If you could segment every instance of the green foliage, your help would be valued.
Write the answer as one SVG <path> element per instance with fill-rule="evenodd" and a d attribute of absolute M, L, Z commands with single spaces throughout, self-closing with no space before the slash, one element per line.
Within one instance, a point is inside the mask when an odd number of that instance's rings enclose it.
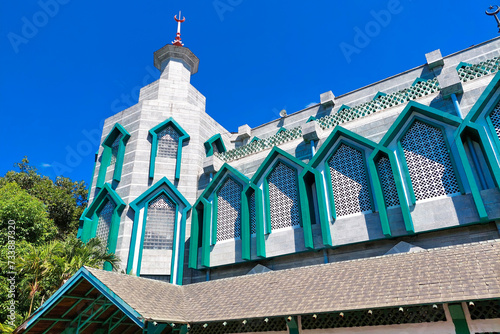
<path fill-rule="evenodd" d="M 9 333 L 13 331 L 12 323 L 7 321 L 12 300 L 10 293 L 15 292 L 15 326 L 19 325 L 83 266 L 102 268 L 105 262 L 110 263 L 113 269 L 118 269 L 119 259 L 113 254 L 108 253 L 106 246 L 97 239 L 91 239 L 85 244 L 76 237 L 79 220 L 87 204 L 87 190 L 84 182 L 75 182 L 67 178 L 59 177 L 53 180 L 46 176 L 39 175 L 36 169 L 29 165 L 28 159 L 24 158 L 22 162 L 15 165 L 20 171 L 10 171 L 0 179 L 0 324 L 0 332 Z M 15 291 L 10 291 L 12 277 L 15 277 Z"/>
<path fill-rule="evenodd" d="M 87 188 L 84 181 L 76 182 L 68 178 L 58 177 L 54 181 L 46 176 L 39 175 L 36 168 L 29 165 L 29 161 L 26 156 L 21 162 L 14 164 L 20 171 L 8 171 L 4 177 L 0 179 L 0 186 L 14 182 L 29 194 L 41 200 L 46 206 L 46 211 L 57 227 L 60 235 L 76 234 L 78 226 L 79 219 L 87 204 Z"/>
<path fill-rule="evenodd" d="M 57 235 L 57 230 L 51 219 L 49 219 L 45 205 L 35 197 L 28 194 L 28 192 L 20 188 L 18 184 L 13 182 L 6 184 L 0 188 L 0 245 L 5 245 L 8 240 L 9 230 L 15 233 L 10 232 L 11 238 L 17 241 L 25 240 L 34 244 L 39 244 L 52 239 Z"/>
<path fill-rule="evenodd" d="M 118 269 L 119 260 L 114 254 L 108 253 L 106 247 L 97 238 L 91 239 L 85 244 L 74 236 L 69 236 L 63 240 L 56 240 L 36 246 L 27 242 L 22 242 L 16 245 L 17 257 L 15 262 L 16 282 L 16 313 L 23 316 L 17 320 L 17 326 L 46 300 L 83 266 L 102 268 L 105 261 L 109 262 L 114 270 Z M 6 298 L 6 294 L 8 287 L 7 277 L 10 270 L 7 261 L 3 260 L 7 258 L 7 247 L 3 246 L 0 250 L 2 260 L 0 262 L 0 322 L 4 322 L 7 316 L 10 299 Z"/>

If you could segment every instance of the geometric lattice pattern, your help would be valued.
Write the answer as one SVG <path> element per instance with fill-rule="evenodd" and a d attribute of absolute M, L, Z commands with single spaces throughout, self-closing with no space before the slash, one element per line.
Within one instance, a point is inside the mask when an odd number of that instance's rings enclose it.
<path fill-rule="evenodd" d="M 98 217 L 98 221 L 96 233 L 96 237 L 100 239 L 103 244 L 107 245 L 110 229 L 112 216 L 114 211 L 115 207 L 114 203 L 110 200 L 108 201 L 101 211 L 99 212 Z"/>
<path fill-rule="evenodd" d="M 190 334 L 202 334 L 237 333 L 260 332 L 266 332 L 270 331 L 281 332 L 287 332 L 287 327 L 285 317 L 278 318 L 274 318 L 260 319 L 248 319 L 244 325 L 242 321 L 227 321 L 225 325 L 221 322 L 207 323 L 207 327 L 202 324 L 195 324 L 191 325 Z"/>
<path fill-rule="evenodd" d="M 416 199 L 420 200 L 459 192 L 458 183 L 452 165 L 443 134 L 440 130 L 436 128 L 419 121 L 415 121 L 401 141 L 411 180 Z"/>
<path fill-rule="evenodd" d="M 500 64 L 500 57 L 495 57 L 476 64 L 470 65 L 465 65 L 459 68 L 457 72 L 462 81 L 465 82 L 493 73 L 497 72 L 499 68 Z"/>
<path fill-rule="evenodd" d="M 112 142 L 111 149 L 111 154 L 112 152 L 111 158 L 110 165 L 112 165 L 116 163 L 118 152 L 119 144 L 122 137 L 122 134 L 120 134 L 120 136 L 119 134 L 113 143 Z"/>
<path fill-rule="evenodd" d="M 324 130 L 346 122 L 395 106 L 432 94 L 440 90 L 439 84 L 436 78 L 427 80 L 423 80 L 410 87 L 386 95 L 380 96 L 377 99 L 360 104 L 353 107 L 344 109 L 316 120 L 315 120 Z M 300 126 L 265 139 L 261 139 L 235 149 L 226 152 L 214 154 L 223 161 L 228 162 L 235 160 L 297 138 L 301 135 L 301 128 Z M 473 65 L 465 65 L 457 70 L 459 76 L 463 82 L 466 82 L 498 71 L 500 67 L 500 57 L 493 58 Z"/>
<path fill-rule="evenodd" d="M 158 142 L 157 156 L 164 158 L 171 158 L 176 159 L 177 155 L 179 136 L 178 132 L 171 126 L 167 126 L 167 127 L 157 134 Z"/>
<path fill-rule="evenodd" d="M 227 178 L 217 194 L 217 241 L 220 241 L 241 238 L 241 198 L 242 186 L 231 178 Z"/>
<path fill-rule="evenodd" d="M 165 194 L 161 194 L 149 203 L 147 210 L 147 213 L 143 249 L 164 249 L 168 250 L 172 249 L 173 235 L 174 229 L 176 208 L 175 205 Z"/>
<path fill-rule="evenodd" d="M 257 234 L 256 233 L 256 210 L 255 195 L 255 191 L 250 197 L 249 214 L 250 212 L 250 227 L 251 235 Z"/>
<path fill-rule="evenodd" d="M 328 163 L 330 170 L 335 208 L 337 216 L 342 216 L 369 211 L 371 210 L 371 205 L 367 175 L 365 169 L 363 156 L 361 152 L 342 143 L 329 160 Z"/>
<path fill-rule="evenodd" d="M 396 186 L 394 179 L 394 176 L 392 172 L 390 161 L 387 157 L 383 156 L 376 163 L 379 176 L 383 192 L 385 203 L 387 207 L 395 206 L 400 204 Z"/>
<path fill-rule="evenodd" d="M 291 168 L 280 162 L 270 174 L 268 178 L 269 184 L 269 196 L 271 220 L 271 228 L 272 230 L 284 228 L 292 226 L 296 226 L 300 225 L 299 209 L 298 188 L 296 172 Z"/>
<path fill-rule="evenodd" d="M 473 304 L 467 303 L 470 314 L 472 320 L 485 319 L 495 319 L 500 318 L 500 300 L 490 300 L 486 301 L 474 301 Z"/>
<path fill-rule="evenodd" d="M 302 316 L 302 329 L 322 329 L 331 328 L 354 327 L 375 326 L 399 324 L 418 323 L 426 323 L 442 321 L 446 321 L 446 318 L 442 303 L 438 305 L 428 305 L 408 307 L 404 307 L 402 312 L 399 308 L 375 309 L 371 310 L 371 313 L 366 310 L 340 313 L 340 312 L 321 314 L 317 314 L 316 318 L 311 315 Z"/>
<path fill-rule="evenodd" d="M 336 113 L 322 117 L 315 121 L 324 129 L 330 128 L 339 124 L 347 122 L 357 118 L 363 117 L 388 108 L 402 104 L 439 91 L 439 84 L 436 78 L 425 81 L 421 81 L 412 86 L 396 92 L 378 97 L 377 99 L 349 108 L 341 110 Z"/>
<path fill-rule="evenodd" d="M 302 130 L 300 126 L 298 127 L 282 131 L 268 138 L 256 140 L 246 145 L 225 152 L 217 153 L 214 149 L 214 155 L 223 161 L 228 162 L 232 161 L 251 154 L 265 150 L 289 141 L 293 140 L 302 136 Z"/>
<path fill-rule="evenodd" d="M 498 139 L 500 139 L 500 102 L 490 114 L 490 118 L 493 125 L 495 129 Z"/>

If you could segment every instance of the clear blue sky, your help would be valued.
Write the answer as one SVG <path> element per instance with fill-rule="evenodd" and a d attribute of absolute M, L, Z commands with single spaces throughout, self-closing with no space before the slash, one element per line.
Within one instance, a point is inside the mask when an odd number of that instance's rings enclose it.
<path fill-rule="evenodd" d="M 408 1 L 300 1 L 214 0 L 197 1 L 163 0 L 136 1 L 27 0 L 23 1 L 2 1 L 0 5 L 0 107 L 2 118 L 0 136 L 0 176 L 26 155 L 44 174 L 54 177 L 60 173 L 73 179 L 89 181 L 92 173 L 94 152 L 98 149 L 98 143 L 88 139 L 87 133 L 100 133 L 103 119 L 137 102 L 138 88 L 155 80 L 160 74 L 153 66 L 153 52 L 173 40 L 177 26 L 172 17 L 181 9 L 186 20 L 182 28 L 182 40 L 200 59 L 199 72 L 192 77 L 192 83 L 207 99 L 207 112 L 230 131 L 237 131 L 237 127 L 246 123 L 253 127 L 278 117 L 277 112 L 285 107 L 290 114 L 318 101 L 320 93 L 330 90 L 339 95 L 425 63 L 425 53 L 440 48 L 443 56 L 498 36 L 495 19 L 484 14 L 491 2 L 482 1 Z M 363 40 L 359 32 L 368 33 Z"/>

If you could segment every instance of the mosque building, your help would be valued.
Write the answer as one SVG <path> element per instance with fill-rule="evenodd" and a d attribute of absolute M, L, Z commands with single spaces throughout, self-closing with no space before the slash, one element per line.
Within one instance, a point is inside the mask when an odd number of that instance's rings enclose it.
<path fill-rule="evenodd" d="M 421 56 L 425 64 L 338 97 L 331 91 L 320 94 L 320 103 L 290 114 L 282 111 L 279 119 L 252 128 L 242 124 L 235 133 L 226 129 L 205 111 L 205 98 L 189 81 L 198 72 L 199 58 L 181 42 L 179 14 L 177 39 L 154 53 L 154 66 L 161 72 L 160 79 L 142 88 L 138 103 L 106 119 L 95 166 L 88 207 L 82 216 L 78 236 L 84 241 L 97 236 L 121 259 L 122 273 L 83 267 L 15 332 L 20 333 L 189 333 L 198 334 L 271 332 L 296 334 L 359 333 L 500 333 L 500 38 L 496 38 L 443 57 L 439 49 Z"/>

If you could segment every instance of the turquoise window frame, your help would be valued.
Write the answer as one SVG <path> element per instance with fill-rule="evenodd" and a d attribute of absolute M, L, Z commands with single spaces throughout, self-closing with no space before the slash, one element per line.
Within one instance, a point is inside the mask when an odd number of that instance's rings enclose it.
<path fill-rule="evenodd" d="M 120 182 L 121 178 L 125 152 L 126 145 L 130 137 L 130 133 L 120 124 L 116 123 L 111 130 L 105 139 L 102 144 L 103 150 L 101 157 L 101 165 L 100 163 L 98 178 L 96 183 L 96 187 L 100 189 L 104 186 L 106 175 L 107 170 L 110 165 L 112 153 L 112 149 L 111 147 L 113 143 L 120 134 L 122 135 L 119 145 L 112 180 L 117 183 Z"/>
<path fill-rule="evenodd" d="M 117 193 L 112 188 L 109 184 L 106 183 L 95 198 L 90 206 L 86 210 L 83 215 L 84 224 L 81 234 L 81 239 L 84 243 L 96 236 L 96 232 L 98 221 L 98 214 L 107 203 L 108 201 L 112 201 L 115 205 L 111 220 L 110 229 L 107 244 L 108 251 L 111 253 L 115 253 L 116 249 L 119 229 L 120 225 L 121 215 L 126 205 Z M 111 270 L 112 268 L 109 263 L 104 263 L 104 270 Z"/>
<path fill-rule="evenodd" d="M 178 145 L 176 160 L 175 177 L 175 181 L 180 179 L 182 156 L 182 151 L 184 142 L 187 142 L 190 138 L 189 134 L 171 117 L 149 130 L 149 134 L 151 135 L 151 152 L 150 157 L 149 178 L 154 178 L 155 170 L 156 159 L 158 150 L 158 133 L 159 133 L 169 126 L 172 126 L 177 133 L 179 134 Z"/>
<path fill-rule="evenodd" d="M 188 213 L 192 208 L 190 204 L 186 199 L 170 181 L 165 177 L 163 177 L 131 203 L 130 206 L 134 211 L 134 221 L 127 265 L 127 272 L 130 273 L 133 269 L 133 261 L 135 257 L 135 251 L 136 243 L 139 242 L 138 266 L 136 275 L 139 276 L 140 272 L 140 267 L 142 259 L 142 252 L 145 227 L 147 223 L 147 206 L 150 201 L 157 198 L 161 194 L 165 194 L 176 206 L 176 218 L 174 224 L 174 231 L 172 251 L 171 268 L 170 283 L 174 284 L 181 285 L 183 280 L 185 239 L 186 222 Z M 137 236 L 140 211 L 144 207 L 144 216 L 141 236 L 141 240 L 137 240 Z M 177 271 L 175 271 L 175 259 L 178 251 Z M 179 217 L 180 204 L 183 208 Z M 179 240 L 176 238 L 179 233 Z"/>
<path fill-rule="evenodd" d="M 324 160 L 325 180 L 327 187 L 330 209 L 331 216 L 333 220 L 337 220 L 334 198 L 333 188 L 331 180 L 331 175 L 330 168 L 328 162 L 336 152 L 342 144 L 343 144 L 361 153 L 363 161 L 363 169 L 366 175 L 368 185 L 368 189 L 370 202 L 370 208 L 372 212 L 375 212 L 375 207 L 373 195 L 372 182 L 372 177 L 368 171 L 367 164 L 367 160 L 368 152 L 362 146 L 358 146 L 351 143 L 342 138 L 336 143 L 334 145 L 330 153 Z M 364 215 L 366 213 L 360 212 Z"/>
<path fill-rule="evenodd" d="M 232 178 L 235 182 L 242 186 L 241 197 L 241 224 L 242 256 L 243 260 L 250 260 L 250 230 L 248 217 L 249 215 L 248 207 L 245 207 L 246 197 L 244 193 L 249 180 L 246 176 L 225 162 L 224 164 L 215 175 L 212 180 L 199 197 L 192 207 L 197 208 L 202 212 L 201 218 L 197 210 L 193 210 L 191 225 L 191 236 L 188 267 L 194 269 L 198 269 L 198 241 L 201 233 L 202 246 L 201 259 L 201 265 L 204 267 L 210 267 L 210 256 L 211 246 L 216 245 L 217 223 L 217 193 L 228 177 Z"/>
<path fill-rule="evenodd" d="M 204 144 L 205 149 L 206 153 L 206 157 L 212 156 L 214 153 L 214 145 L 216 146 L 219 153 L 222 153 L 227 151 L 223 141 L 222 138 L 221 134 L 216 134 L 207 140 Z"/>

